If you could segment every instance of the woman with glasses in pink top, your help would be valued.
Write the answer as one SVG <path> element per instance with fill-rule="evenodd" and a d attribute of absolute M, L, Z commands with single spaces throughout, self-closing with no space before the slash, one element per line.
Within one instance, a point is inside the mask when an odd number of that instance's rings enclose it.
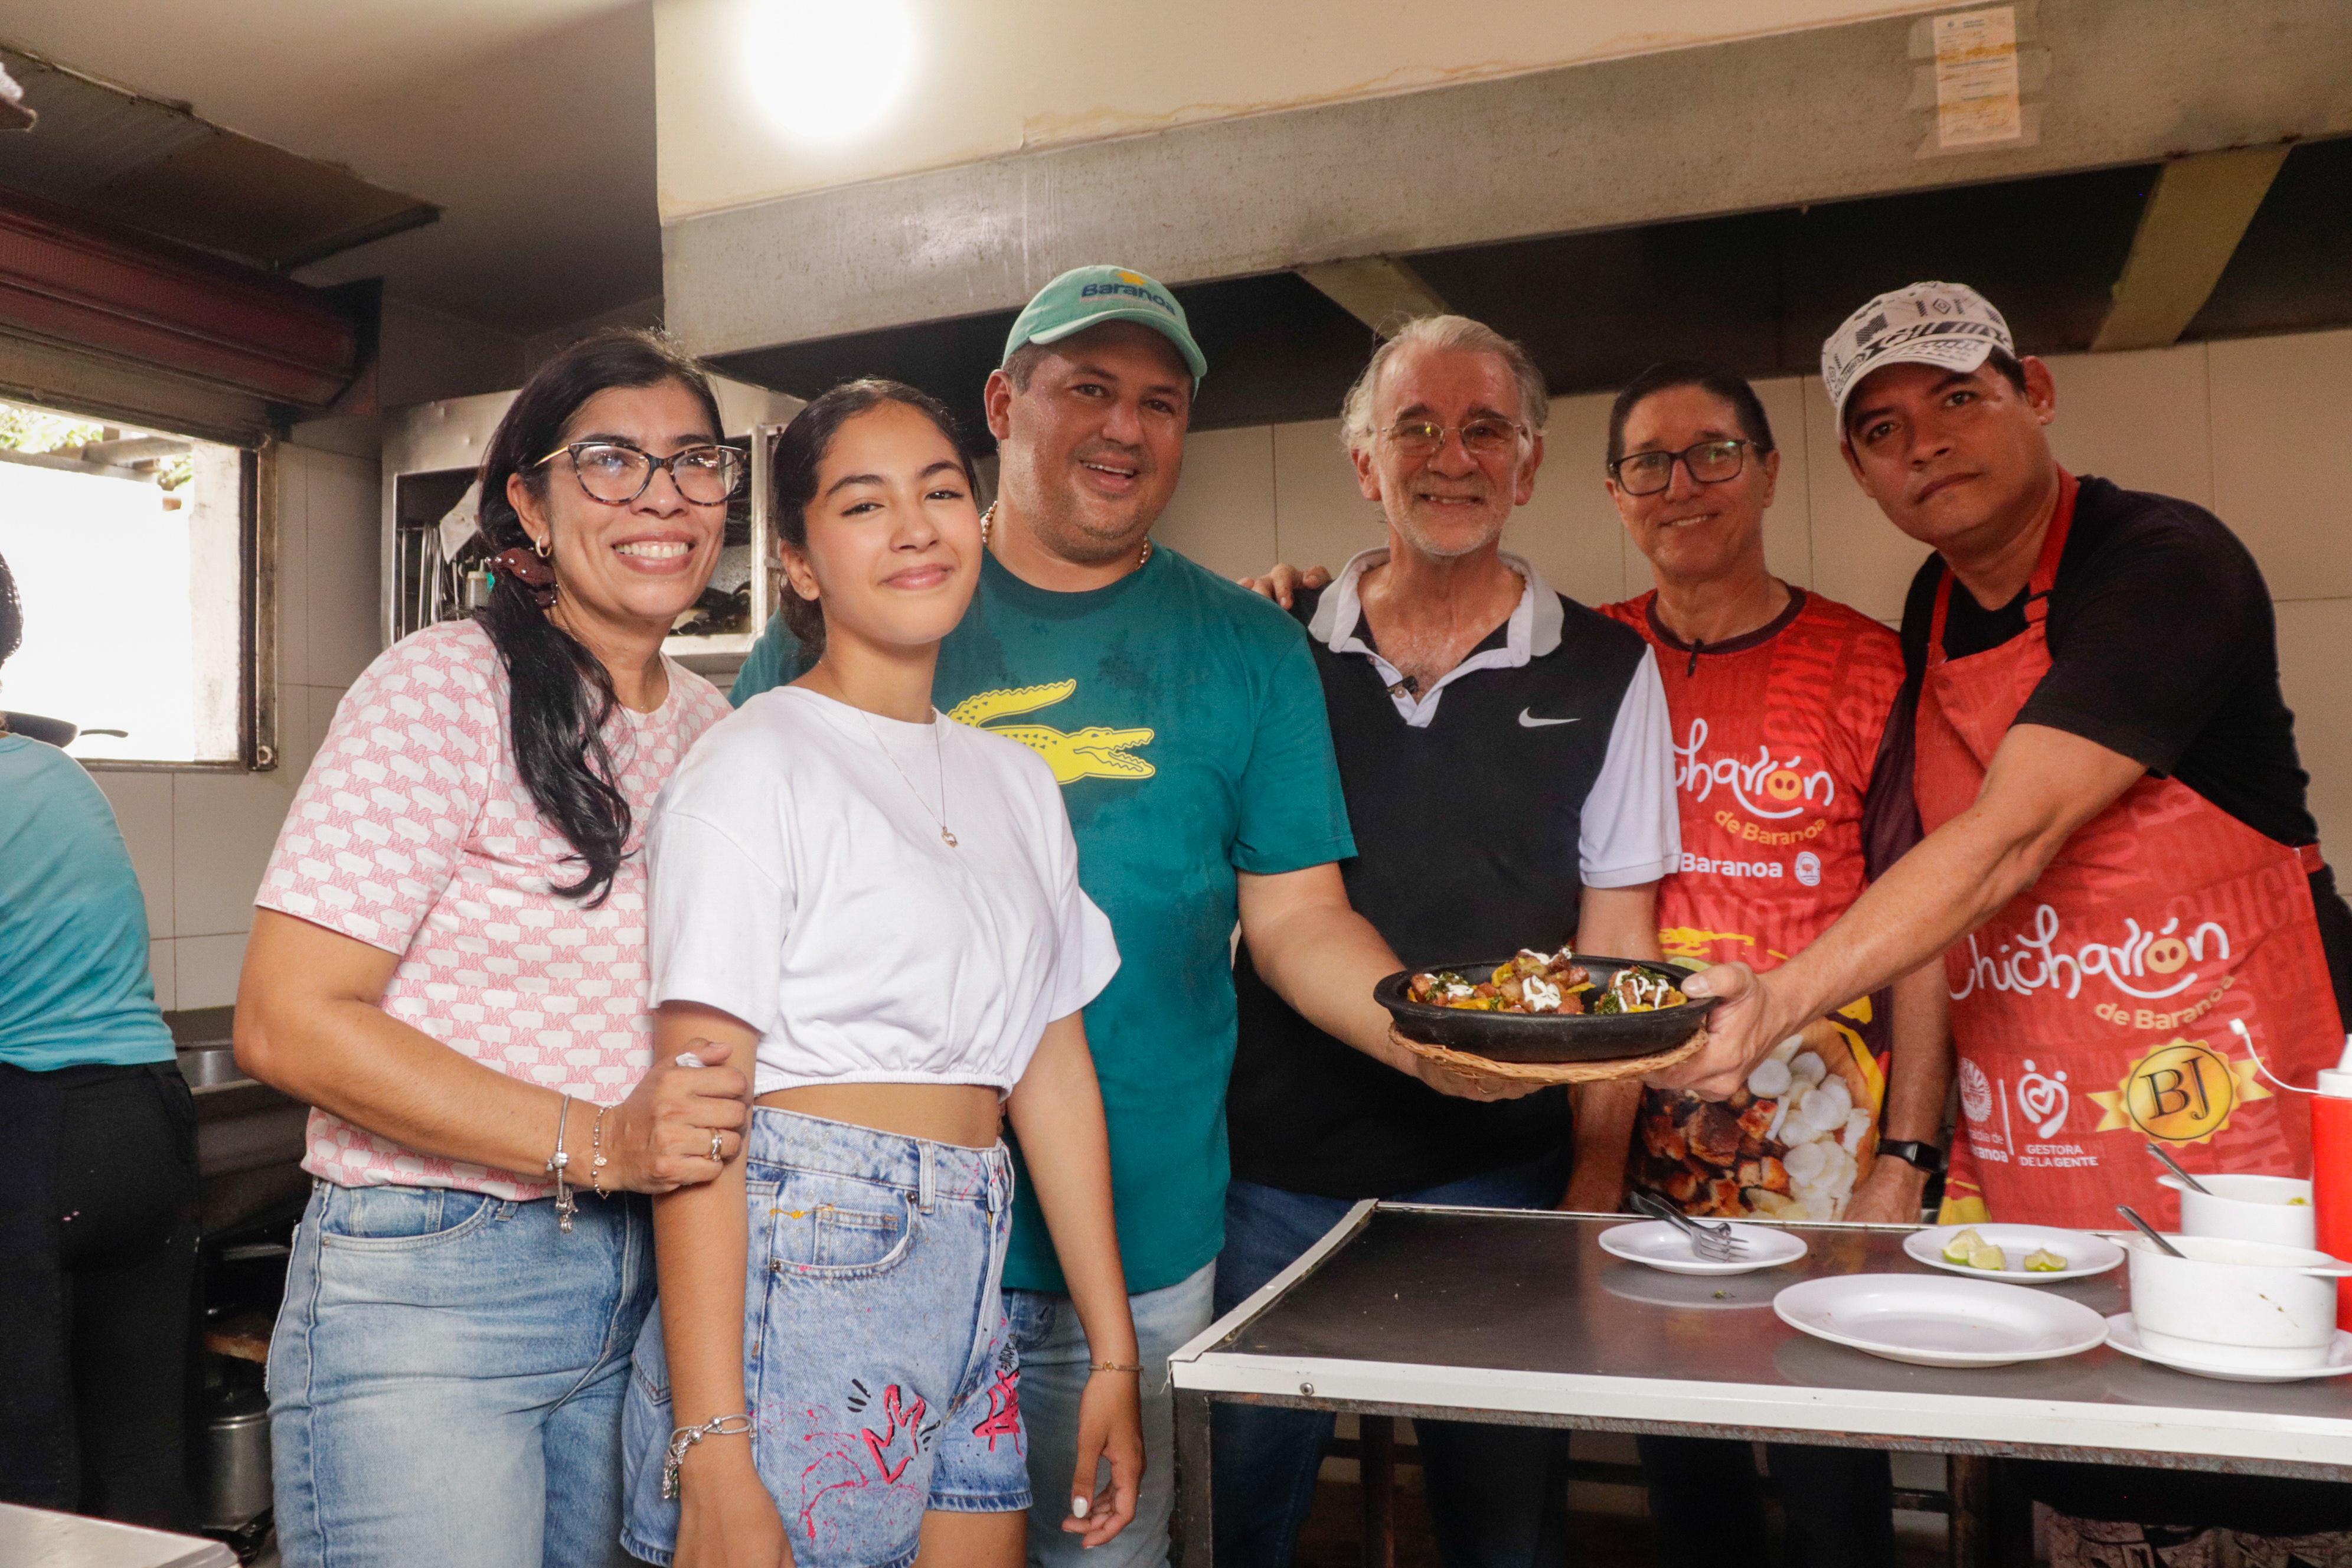
<path fill-rule="evenodd" d="M 648 1194 L 712 1180 L 740 1146 L 748 1082 L 721 1046 L 701 1066 L 650 1065 L 643 827 L 656 792 L 698 735 L 729 710 L 715 688 L 662 656 L 662 639 L 709 581 L 741 468 L 701 370 L 655 335 L 611 331 L 568 349 L 531 377 L 493 437 L 481 470 L 481 523 L 499 555 L 490 606 L 407 637 L 378 658 L 343 700 L 289 815 L 262 886 L 237 1003 L 236 1055 L 248 1072 L 312 1104 L 305 1163 L 317 1184 L 297 1237 L 269 1363 L 278 1531 L 288 1565 L 510 1568 L 618 1563 L 621 1409 L 632 1348 L 655 1292 Z"/>

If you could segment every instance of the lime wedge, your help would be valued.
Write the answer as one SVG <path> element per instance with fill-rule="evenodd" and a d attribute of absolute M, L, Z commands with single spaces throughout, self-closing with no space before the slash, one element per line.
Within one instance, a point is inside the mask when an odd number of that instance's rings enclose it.
<path fill-rule="evenodd" d="M 1978 1232 L 1972 1228 L 1963 1230 L 1949 1237 L 1944 1245 L 1943 1255 L 1947 1261 L 1967 1264 L 1975 1251 L 1985 1245 Z"/>

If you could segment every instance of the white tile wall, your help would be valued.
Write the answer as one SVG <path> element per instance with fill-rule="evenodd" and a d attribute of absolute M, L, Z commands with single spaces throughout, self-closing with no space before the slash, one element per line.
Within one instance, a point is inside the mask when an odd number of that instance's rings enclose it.
<path fill-rule="evenodd" d="M 183 1009 L 228 1005 L 235 1002 L 247 936 L 242 931 L 232 934 L 179 938 L 175 942 L 176 1005 Z"/>
<path fill-rule="evenodd" d="M 1275 436 L 1271 426 L 1197 434 L 1187 442 L 1183 476 L 1175 499 L 1154 527 L 1154 538 L 1222 575 L 1235 577 L 1259 573 L 1269 563 L 1264 554 L 1276 531 L 1274 467 Z"/>
<path fill-rule="evenodd" d="M 2281 661 L 2324 838 L 2352 856 L 2352 683 L 2339 675 L 2352 651 L 2352 512 L 2336 473 L 2352 444 L 2352 331 L 2334 331 L 2052 360 L 2060 395 L 2052 446 L 2069 468 L 2211 506 L 2252 548 L 2280 605 Z M 1330 420 L 1195 436 L 1162 536 L 1224 573 L 1250 573 L 1276 560 L 1332 566 L 1384 537 L 1377 509 L 1360 497 Z M 1782 456 L 1777 499 L 1767 519 L 1767 557 L 1774 573 L 1893 622 L 1926 550 L 1891 526 L 1847 472 L 1820 381 L 1790 377 L 1758 384 Z M 1647 566 L 1629 544 L 1600 483 L 1609 396 L 1594 394 L 1556 400 L 1534 500 L 1512 521 L 1506 545 L 1528 555 L 1558 588 L 1591 604 L 1649 587 Z"/>
<path fill-rule="evenodd" d="M 1604 395 L 1554 400 L 1533 496 L 1505 526 L 1504 548 L 1525 556 L 1555 589 L 1589 605 L 1610 602 L 1628 595 L 1632 549 L 1602 483 L 1607 414 L 1612 399 Z M 1646 570 L 1631 584 L 1634 591 L 1648 585 Z"/>
<path fill-rule="evenodd" d="M 2312 778 L 2309 800 L 2331 860 L 2341 862 L 2352 855 L 2352 686 L 2344 679 L 2347 651 L 2352 651 L 2352 599 L 2284 601 L 2276 605 L 2284 696 L 2295 715 L 2300 759 Z M 2339 879 L 2352 888 L 2352 871 L 2338 869 Z"/>
<path fill-rule="evenodd" d="M 93 775 L 113 809 L 142 887 L 151 938 L 168 939 L 174 934 L 173 908 L 173 775 L 166 773 L 102 772 Z"/>
<path fill-rule="evenodd" d="M 380 470 L 377 465 L 331 452 L 306 451 L 309 527 L 306 553 L 308 665 L 300 683 L 340 686 L 352 684 L 381 648 L 379 590 L 380 572 Z M 348 519 L 368 519 L 366 528 L 346 526 Z"/>
<path fill-rule="evenodd" d="M 2198 342 L 2168 349 L 2097 355 L 2062 356 L 2051 362 L 2058 390 L 2056 418 L 2049 431 L 2054 454 L 2072 471 L 2105 477 L 2129 489 L 2159 492 L 2213 508 L 2213 438 L 2209 424 L 2208 346 Z"/>
<path fill-rule="evenodd" d="M 1385 542 L 1385 526 L 1378 507 L 1362 496 L 1350 459 L 1339 444 L 1337 419 L 1274 426 L 1274 498 L 1276 524 L 1274 552 L 1267 558 L 1301 565 L 1322 564 L 1336 570 L 1353 553 Z"/>
<path fill-rule="evenodd" d="M 2340 475 L 2346 452 L 2352 451 L 2352 331 L 2213 343 L 2210 349 L 2215 509 L 2252 549 L 2275 597 L 2316 600 L 2352 595 L 2352 541 Z"/>
<path fill-rule="evenodd" d="M 375 465 L 350 456 L 287 445 L 279 448 L 279 767 L 266 774 L 97 771 L 94 775 L 112 805 L 145 893 L 158 999 L 165 1008 L 220 1005 L 233 1002 L 256 889 L 281 820 L 342 692 L 378 649 L 377 572 L 380 493 Z"/>

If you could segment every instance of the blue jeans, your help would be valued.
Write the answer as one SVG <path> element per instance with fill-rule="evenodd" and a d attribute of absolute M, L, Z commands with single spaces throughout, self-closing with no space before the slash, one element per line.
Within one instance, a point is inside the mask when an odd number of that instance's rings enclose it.
<path fill-rule="evenodd" d="M 1564 1437 L 1536 1428 L 1417 1419 L 1414 1424 L 1434 1534 L 1446 1568 L 1527 1568 L 1565 1562 Z M 1215 1558 L 1218 1568 L 1287 1568 L 1309 1510 L 1323 1454 L 1336 1424 L 1331 1414 L 1221 1403 L 1213 1406 L 1212 1476 Z M 1237 1306 L 1322 1237 L 1352 1207 L 1352 1200 L 1304 1194 L 1236 1180 L 1228 1188 L 1224 1247 L 1217 1265 L 1215 1308 L 1220 1316 Z M 1402 1202 L 1523 1209 L 1550 1209 L 1564 1193 L 1570 1161 L 1564 1152 L 1527 1163 L 1396 1197 Z"/>
<path fill-rule="evenodd" d="M 268 1362 L 277 1528 L 286 1568 L 556 1568 L 620 1563 L 621 1412 L 632 1347 L 655 1292 L 649 1208 L 643 1198 L 582 1195 L 574 1232 L 560 1234 L 551 1201 L 511 1202 L 465 1192 L 398 1186 L 352 1188 L 320 1182 L 298 1231 Z"/>
<path fill-rule="evenodd" d="M 746 1397 L 754 1468 L 779 1508 L 796 1568 L 907 1568 L 916 1559 L 925 1512 L 1020 1512 L 1030 1507 L 1018 1370 L 998 1284 L 1010 1229 L 1013 1173 L 1006 1147 L 965 1148 L 768 1108 L 755 1109 L 746 1144 L 747 1270 L 743 1321 Z M 627 1500 L 624 1542 L 634 1555 L 665 1565 L 674 1559 L 681 1503 L 661 1498 L 661 1472 L 675 1425 L 660 1309 L 641 1330 L 624 1423 Z"/>
<path fill-rule="evenodd" d="M 1211 1325 L 1213 1264 L 1171 1286 L 1129 1296 L 1142 1366 L 1140 1413 L 1147 1462 L 1135 1517 L 1118 1537 L 1097 1549 L 1082 1550 L 1080 1536 L 1061 1531 L 1074 1490 L 1079 1406 L 1093 1356 L 1068 1296 L 1055 1292 L 1006 1289 L 1004 1297 L 1021 1365 L 1022 1399 L 1029 1433 L 1028 1458 L 1034 1500 L 1027 1535 L 1027 1563 L 1035 1568 L 1159 1568 L 1167 1562 L 1174 1493 L 1173 1402 L 1168 1372 L 1168 1357 Z M 1097 1479 L 1108 1480 L 1105 1466 Z"/>

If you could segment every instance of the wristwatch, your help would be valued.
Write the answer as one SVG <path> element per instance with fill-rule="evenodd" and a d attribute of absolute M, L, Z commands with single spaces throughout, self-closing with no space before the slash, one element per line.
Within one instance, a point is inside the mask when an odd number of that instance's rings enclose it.
<path fill-rule="evenodd" d="M 1948 1160 L 1945 1151 L 1930 1143 L 1913 1141 L 1882 1139 L 1878 1146 L 1879 1152 L 1906 1161 L 1930 1176 L 1945 1174 L 1948 1169 Z"/>

